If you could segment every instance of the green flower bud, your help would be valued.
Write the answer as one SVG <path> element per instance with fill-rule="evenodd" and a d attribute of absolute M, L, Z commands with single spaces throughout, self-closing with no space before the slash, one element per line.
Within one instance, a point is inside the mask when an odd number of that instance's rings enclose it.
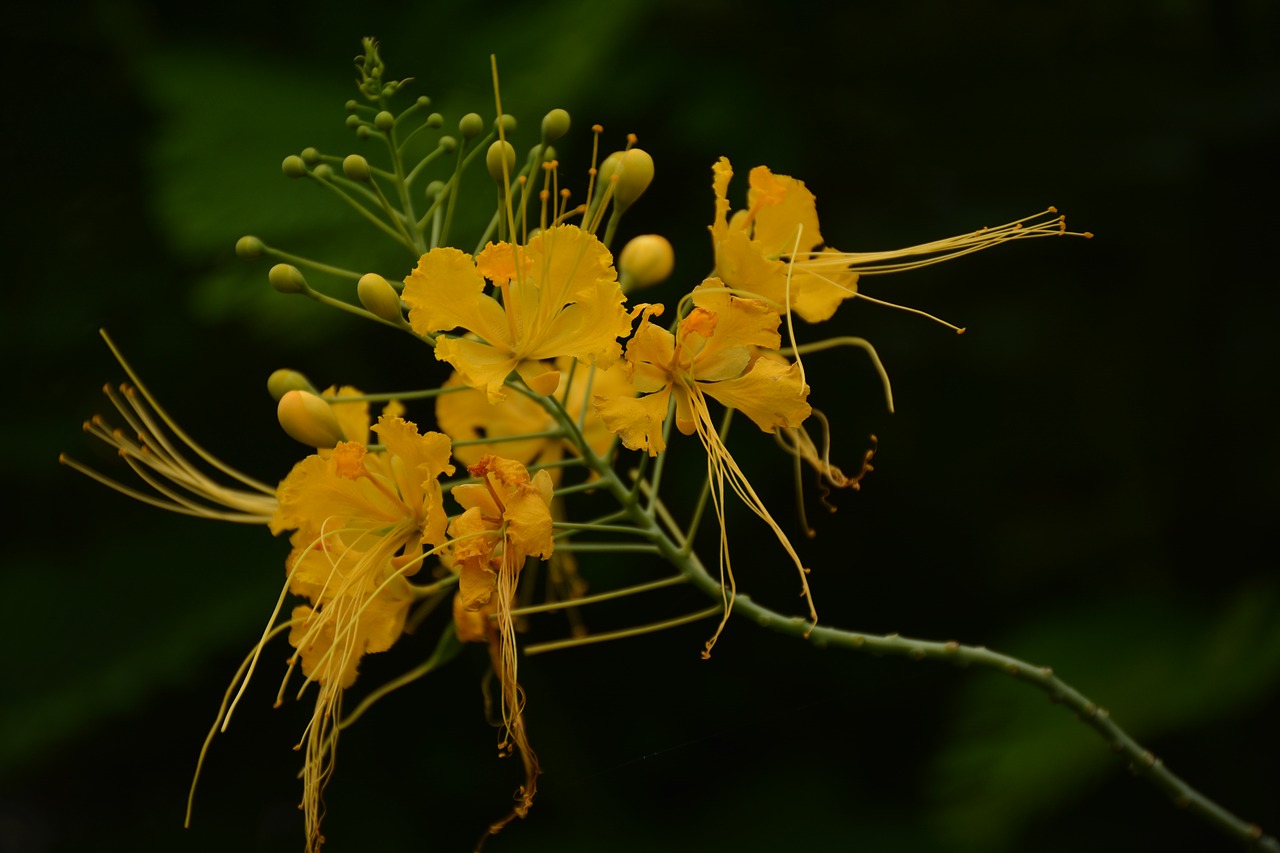
<path fill-rule="evenodd" d="M 388 111 L 384 110 L 377 113 L 374 119 L 375 126 L 381 131 L 385 132 L 389 131 L 394 127 L 395 121 L 394 115 Z"/>
<path fill-rule="evenodd" d="M 482 117 L 476 113 L 468 113 L 461 118 L 458 125 L 459 131 L 463 138 L 468 141 L 475 138 L 483 132 L 484 125 Z"/>
<path fill-rule="evenodd" d="M 294 266 L 281 263 L 273 266 L 270 270 L 268 275 L 269 281 L 274 289 L 281 293 L 287 294 L 307 292 L 309 288 L 300 271 Z"/>
<path fill-rule="evenodd" d="M 361 125 L 361 120 L 358 115 L 352 114 L 353 115 L 348 115 L 345 121 L 345 126 L 350 129 L 353 129 Z"/>
<path fill-rule="evenodd" d="M 599 164 L 597 180 L 598 184 L 602 189 L 607 188 L 613 176 L 621 164 L 625 152 L 621 151 L 615 151 L 609 155 Z"/>
<path fill-rule="evenodd" d="M 652 157 L 640 148 L 632 148 L 625 152 L 618 168 L 618 178 L 614 198 L 619 209 L 623 211 L 642 195 L 650 184 L 654 176 L 654 166 Z"/>
<path fill-rule="evenodd" d="M 444 190 L 446 185 L 445 182 L 438 180 L 433 180 L 425 188 L 425 195 L 428 200 L 433 200 L 439 196 Z"/>
<path fill-rule="evenodd" d="M 287 434 L 305 445 L 319 449 L 333 447 L 339 442 L 345 440 L 345 436 L 330 405 L 315 393 L 296 389 L 287 391 L 279 400 L 277 411 L 279 423 Z"/>
<path fill-rule="evenodd" d="M 345 109 L 349 112 L 354 112 L 359 108 L 359 103 L 354 99 L 349 99 L 345 104 Z"/>
<path fill-rule="evenodd" d="M 403 318 L 400 298 L 396 291 L 383 276 L 375 273 L 367 273 L 358 280 L 357 290 L 359 301 L 369 312 L 382 319 L 399 325 L 403 323 Z"/>
<path fill-rule="evenodd" d="M 430 98 L 424 95 L 425 96 L 419 96 L 416 100 L 416 106 L 419 108 L 425 108 L 429 106 L 431 102 Z"/>
<path fill-rule="evenodd" d="M 372 179 L 369 166 L 367 160 L 363 156 L 356 154 L 352 154 L 344 158 L 342 165 L 343 172 L 348 179 L 359 182 L 366 182 Z"/>
<path fill-rule="evenodd" d="M 565 109 L 557 108 L 547 113 L 542 120 L 541 131 L 543 139 L 549 142 L 560 138 L 566 134 L 570 127 L 570 115 Z"/>
<path fill-rule="evenodd" d="M 498 184 L 503 184 L 514 176 L 514 171 L 516 160 L 515 148 L 508 142 L 504 140 L 497 140 L 491 144 L 486 155 L 486 165 L 491 176 Z M 505 160 L 506 165 L 505 174 L 503 166 Z"/>
<path fill-rule="evenodd" d="M 315 147 L 307 147 L 301 153 L 301 159 L 309 166 L 314 166 L 320 162 L 321 158 L 320 152 Z"/>
<path fill-rule="evenodd" d="M 457 141 L 455 137 L 445 135 L 438 140 L 437 147 L 449 154 L 457 149 Z"/>
<path fill-rule="evenodd" d="M 425 122 L 428 127 L 432 129 L 437 129 L 443 126 L 444 120 L 443 115 L 437 112 L 428 115 Z"/>
<path fill-rule="evenodd" d="M 358 139 L 363 140 L 370 138 L 371 130 L 369 126 L 363 124 L 356 128 L 355 132 Z"/>
<path fill-rule="evenodd" d="M 674 254 L 672 246 L 665 237 L 655 234 L 648 234 L 636 237 L 629 241 L 619 255 L 618 262 L 622 289 L 625 292 L 658 284 L 669 277 L 674 267 Z"/>
<path fill-rule="evenodd" d="M 332 167 L 325 163 L 321 163 L 313 169 L 312 174 L 315 177 L 322 180 L 327 180 L 333 177 L 333 172 Z"/>
<path fill-rule="evenodd" d="M 290 155 L 283 159 L 281 168 L 284 175 L 290 178 L 299 178 L 304 177 L 307 173 L 307 168 L 302 158 L 296 155 Z"/>
<path fill-rule="evenodd" d="M 261 256 L 265 248 L 263 242 L 257 237 L 250 235 L 246 235 L 238 239 L 235 246 L 235 250 L 238 257 L 245 259 L 254 259 Z"/>
<path fill-rule="evenodd" d="M 501 125 L 504 136 L 509 136 L 515 132 L 517 125 L 516 119 L 512 116 L 508 114 L 503 114 L 495 120 L 493 126 L 495 130 Z"/>
<path fill-rule="evenodd" d="M 278 401 L 288 392 L 294 390 L 306 391 L 313 394 L 319 393 L 305 375 L 297 371 L 283 368 L 272 372 L 267 381 L 267 388 L 273 399 Z"/>

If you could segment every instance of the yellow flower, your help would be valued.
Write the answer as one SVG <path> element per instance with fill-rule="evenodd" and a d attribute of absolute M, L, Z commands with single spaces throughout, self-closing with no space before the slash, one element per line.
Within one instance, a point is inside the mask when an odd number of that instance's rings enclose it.
<path fill-rule="evenodd" d="M 607 369 L 620 355 L 619 337 L 628 333 L 630 326 L 610 253 L 593 235 L 569 224 L 543 230 L 525 246 L 491 242 L 476 258 L 453 248 L 435 248 L 423 256 L 405 283 L 403 295 L 412 329 L 423 335 L 462 327 L 475 337 L 437 337 L 436 358 L 450 363 L 467 385 L 484 391 L 491 403 L 504 398 L 503 382 L 514 369 L 537 394 L 555 393 L 560 371 L 541 362 L 566 355 Z M 501 293 L 501 302 L 484 292 L 486 279 Z"/>
<path fill-rule="evenodd" d="M 706 396 L 744 413 L 766 433 L 798 426 L 811 412 L 800 365 L 760 355 L 779 347 L 779 314 L 759 300 L 732 296 L 718 279 L 708 279 L 693 291 L 694 310 L 677 324 L 674 334 L 650 322 L 662 306 L 644 307 L 640 324 L 627 347 L 626 357 L 634 388 L 644 396 L 596 397 L 595 404 L 605 424 L 618 434 L 626 447 L 658 455 L 665 447 L 661 429 L 674 396 L 677 426 L 684 434 L 697 434 L 707 453 L 708 481 L 721 535 L 720 562 L 725 609 L 719 628 L 706 645 L 707 656 L 729 618 L 736 589 L 728 551 L 724 512 L 726 485 L 771 528 L 797 569 L 814 624 L 817 620 L 806 577 L 807 572 L 790 542 L 727 449 L 710 414 Z"/>
<path fill-rule="evenodd" d="M 433 431 L 420 435 L 415 424 L 385 413 L 373 428 L 384 449 L 373 454 L 360 442 L 350 440 L 300 461 L 278 487 L 279 506 L 270 524 L 274 533 L 292 528 L 288 589 L 311 602 L 293 609 L 289 641 L 296 649 L 306 681 L 319 683 L 315 709 L 306 734 L 303 804 L 310 850 L 319 848 L 320 794 L 332 770 L 342 692 L 354 682 L 362 655 L 388 650 L 400 636 L 414 593 L 406 578 L 419 570 L 427 545 L 442 546 L 447 523 L 438 476 L 452 473 L 449 438 Z M 358 416 L 343 426 L 353 434 L 361 434 Z"/>
<path fill-rule="evenodd" d="M 515 816 L 524 817 L 535 797 L 539 765 L 524 728 L 524 695 L 518 681 L 515 634 L 511 608 L 520 571 L 529 556 L 550 557 L 554 551 L 551 503 L 553 492 L 551 478 L 544 469 L 531 476 L 521 463 L 488 454 L 467 470 L 482 483 L 455 486 L 451 493 L 465 511 L 450 524 L 452 562 L 459 575 L 459 591 L 453 608 L 459 637 L 473 641 L 489 639 L 494 668 L 499 675 L 505 737 L 499 749 L 519 752 L 525 771 L 525 782 L 517 794 L 517 802 L 510 815 L 490 828 L 491 834 Z M 497 624 L 491 632 L 468 614 L 493 612 Z"/>
<path fill-rule="evenodd" d="M 526 468 L 518 462 L 487 454 L 467 470 L 482 483 L 454 486 L 452 496 L 464 509 L 463 514 L 455 518 L 449 528 L 452 558 L 460 573 L 459 589 L 465 609 L 474 610 L 489 602 L 504 571 L 517 575 L 526 558 L 533 555 L 548 558 L 553 553 L 551 502 L 553 489 L 550 475 L 544 469 L 531 477 Z"/>
<path fill-rule="evenodd" d="M 713 187 L 717 210 L 711 228 L 715 253 L 715 272 L 730 288 L 761 296 L 782 310 L 789 309 L 809 323 L 830 319 L 843 300 L 856 297 L 897 309 L 901 307 L 858 292 L 858 276 L 896 272 L 929 265 L 1014 240 L 1068 235 L 1091 237 L 1091 232 L 1067 232 L 1064 218 L 1053 208 L 1005 224 L 897 250 L 878 252 L 842 252 L 826 246 L 819 230 L 814 196 L 800 181 L 759 166 L 749 172 L 748 207 L 729 216 L 728 185 L 733 174 L 730 162 L 722 156 L 713 167 Z M 903 309 L 938 321 L 960 333 L 964 330 L 914 308 Z"/>
<path fill-rule="evenodd" d="M 629 449 L 643 449 L 655 456 L 665 448 L 661 430 L 673 394 L 676 406 L 676 426 L 683 434 L 694 434 L 700 420 L 709 419 L 705 395 L 744 413 L 766 433 L 800 424 L 809 414 L 808 391 L 798 365 L 757 357 L 757 348 L 775 351 L 780 344 L 778 313 L 759 300 L 732 296 L 718 279 L 709 278 L 693 291 L 694 310 L 679 322 L 674 334 L 650 321 L 662 312 L 662 306 L 645 307 L 640 324 L 627 347 L 626 360 L 633 386 L 642 396 L 598 394 L 594 402 L 603 421 Z"/>
<path fill-rule="evenodd" d="M 831 318 L 842 301 L 856 295 L 858 274 L 835 266 L 820 270 L 805 265 L 805 261 L 835 258 L 841 254 L 823 246 L 813 195 L 801 181 L 784 175 L 774 175 L 766 166 L 755 167 L 749 174 L 748 208 L 729 217 L 728 185 L 733 174 L 730 161 L 722 156 L 713 168 L 716 215 L 711 227 L 715 252 L 716 275 L 729 287 L 764 297 L 783 310 L 788 306 L 805 321 L 815 322 Z"/>

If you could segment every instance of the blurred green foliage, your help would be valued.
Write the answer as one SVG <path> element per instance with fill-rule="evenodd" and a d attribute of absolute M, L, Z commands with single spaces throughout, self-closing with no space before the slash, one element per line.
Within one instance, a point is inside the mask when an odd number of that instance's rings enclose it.
<path fill-rule="evenodd" d="M 179 829 L 188 773 L 227 681 L 263 623 L 281 579 L 284 542 L 138 507 L 54 464 L 59 450 L 118 473 L 111 455 L 86 446 L 76 422 L 101 409 L 99 383 L 122 378 L 95 333 L 104 324 L 178 420 L 219 456 L 267 481 L 285 474 L 298 452 L 278 431 L 262 382 L 279 365 L 378 391 L 434 384 L 443 373 L 424 349 L 269 289 L 264 264 L 235 259 L 234 239 L 251 232 L 285 249 L 396 273 L 412 262 L 309 185 L 280 176 L 280 158 L 311 144 L 335 153 L 361 150 L 342 125 L 360 35 L 379 34 L 392 70 L 448 117 L 489 110 L 488 53 L 498 53 L 505 101 L 528 145 L 545 110 L 565 106 L 576 125 L 559 149 L 567 181 L 582 193 L 592 122 L 616 142 L 633 130 L 658 163 L 657 179 L 621 235 L 661 230 L 677 246 L 677 278 L 656 300 L 685 289 L 709 269 L 710 165 L 718 155 L 802 177 L 816 193 L 826 238 L 847 251 L 899 247 L 1018 217 L 1050 201 L 1099 238 L 1017 246 L 900 277 L 864 281 L 866 291 L 942 314 L 971 329 L 961 340 L 916 319 L 854 304 L 836 323 L 875 342 L 894 379 L 898 414 L 884 415 L 870 368 L 853 355 L 811 365 L 814 399 L 837 424 L 837 462 L 857 459 L 869 431 L 882 440 L 875 473 L 807 543 L 820 615 L 843 627 L 979 643 L 1053 666 L 1206 793 L 1274 831 L 1280 636 L 1272 542 L 1280 467 L 1274 433 L 1277 308 L 1264 177 L 1280 143 L 1277 9 L 1267 2 L 882 4 L 617 2 L 387 3 L 362 11 L 334 3 L 184 7 L 137 0 L 17 12 L 7 35 L 16 67 L 42 71 L 42 113 L 9 112 L 12 266 L 3 345 L 19 389 L 2 429 L 17 521 L 0 578 L 7 676 L 0 685 L 0 850 L 296 850 L 299 707 L 270 711 L 276 683 L 264 672 L 228 734 L 217 739 L 190 832 Z M 529 728 L 548 772 L 535 812 L 488 845 L 491 850 L 705 849 L 1034 850 L 1228 849 L 1216 835 L 1125 775 L 1101 741 L 1025 686 L 990 676 L 820 652 L 734 621 L 711 662 L 698 661 L 702 627 L 529 660 Z M 333 849 L 463 849 L 506 804 L 517 771 L 495 759 L 478 687 L 485 661 L 473 655 L 386 702 L 345 737 L 325 830 Z M 744 587 L 783 610 L 795 606 L 788 578 L 768 561 L 769 535 L 741 513 L 730 520 Z M 393 676 L 430 652 L 435 624 L 368 665 L 369 685 Z M 790 471 L 745 431 L 739 439 L 784 517 Z M 605 629 L 637 620 L 636 613 L 604 611 Z M 545 621 L 532 636 L 557 637 L 564 626 Z M 584 562 L 601 585 L 612 564 Z"/>

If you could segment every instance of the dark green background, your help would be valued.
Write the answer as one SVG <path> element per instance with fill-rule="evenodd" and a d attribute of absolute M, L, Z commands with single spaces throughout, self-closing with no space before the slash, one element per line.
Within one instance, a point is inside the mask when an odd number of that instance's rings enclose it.
<path fill-rule="evenodd" d="M 0 585 L 0 851 L 299 850 L 295 743 L 306 707 L 269 708 L 276 688 L 269 665 L 209 759 L 192 830 L 180 830 L 188 773 L 227 681 L 269 614 L 286 548 L 263 532 L 159 514 L 56 466 L 59 450 L 121 473 L 77 428 L 104 405 L 97 388 L 123 377 L 95 332 L 104 325 L 187 429 L 226 460 L 269 481 L 285 474 L 300 450 L 278 431 L 262 380 L 279 365 L 373 390 L 433 385 L 441 371 L 424 346 L 270 291 L 265 268 L 233 257 L 240 233 L 396 274 L 400 260 L 313 187 L 280 177 L 280 157 L 312 144 L 337 153 L 364 149 L 341 127 L 360 35 L 379 34 L 392 69 L 449 116 L 490 111 L 488 53 L 499 53 L 507 108 L 522 118 L 522 146 L 547 108 L 569 108 L 577 131 L 561 148 L 566 178 L 581 190 L 591 123 L 600 122 L 615 143 L 632 130 L 657 161 L 657 179 L 622 234 L 661 231 L 677 245 L 679 289 L 709 270 L 710 166 L 717 156 L 802 177 L 816 193 L 826 239 L 845 251 L 890 249 L 998 223 L 1054 203 L 1097 239 L 1023 243 L 923 271 L 863 282 L 868 293 L 927 309 L 970 328 L 962 339 L 918 319 L 855 302 L 830 326 L 874 340 L 893 377 L 899 412 L 884 415 L 871 369 L 853 353 L 809 361 L 813 400 L 838 426 L 837 461 L 854 464 L 870 431 L 882 441 L 875 472 L 803 546 L 823 620 L 844 627 L 982 644 L 1053 666 L 1203 791 L 1274 832 L 1279 828 L 1280 582 L 1275 572 L 1277 307 L 1272 176 L 1280 138 L 1277 7 L 1262 0 L 905 3 L 711 2 L 380 3 L 375 12 L 322 0 L 304 4 L 104 3 L 16 13 L 7 23 L 7 252 L 5 474 L 11 508 Z M 1233 847 L 1129 774 L 1093 733 L 1029 688 L 992 674 L 817 650 L 734 620 L 708 663 L 697 659 L 709 625 L 532 659 L 522 665 L 531 735 L 547 770 L 534 812 L 486 850 L 1208 851 Z M 518 768 L 494 758 L 495 733 L 482 719 L 479 653 L 391 698 L 344 736 L 325 825 L 331 851 L 464 850 L 507 803 Z M 767 531 L 740 511 L 729 520 L 742 588 L 781 609 L 795 611 L 794 578 Z M 733 444 L 787 523 L 789 468 L 747 428 Z M 703 607 L 692 593 L 656 595 L 588 616 L 603 630 Z M 365 665 L 362 685 L 390 678 L 428 654 L 437 624 Z M 655 575 L 661 566 L 583 560 L 594 588 Z M 530 636 L 554 639 L 565 626 L 547 617 Z M 696 452 L 673 465 L 691 483 Z"/>

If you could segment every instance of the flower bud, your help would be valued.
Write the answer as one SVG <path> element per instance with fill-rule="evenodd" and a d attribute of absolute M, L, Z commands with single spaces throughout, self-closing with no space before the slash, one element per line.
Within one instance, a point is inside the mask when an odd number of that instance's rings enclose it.
<path fill-rule="evenodd" d="M 500 125 L 504 136 L 509 136 L 515 132 L 517 125 L 516 119 L 511 114 L 503 114 L 494 121 L 493 127 L 496 131 Z"/>
<path fill-rule="evenodd" d="M 375 115 L 374 124 L 380 131 L 386 132 L 392 129 L 395 123 L 395 118 L 393 114 L 386 110 L 382 110 Z"/>
<path fill-rule="evenodd" d="M 484 125 L 482 117 L 476 113 L 468 113 L 459 120 L 459 132 L 465 140 L 472 140 L 483 132 Z"/>
<path fill-rule="evenodd" d="M 238 239 L 235 246 L 236 255 L 243 259 L 254 259 L 261 256 L 265 248 L 265 246 L 259 238 L 251 235 L 246 235 Z"/>
<path fill-rule="evenodd" d="M 281 368 L 272 372 L 267 381 L 267 388 L 273 399 L 279 401 L 287 392 L 295 390 L 306 391 L 313 394 L 319 393 L 305 375 L 295 370 Z"/>
<path fill-rule="evenodd" d="M 353 129 L 361 126 L 361 120 L 358 115 L 352 114 L 345 119 L 345 126 L 350 129 Z"/>
<path fill-rule="evenodd" d="M 309 289 L 305 279 L 297 268 L 291 265 L 281 263 L 272 267 L 268 275 L 269 281 L 274 289 L 281 293 L 287 294 L 298 293 L 305 293 Z"/>
<path fill-rule="evenodd" d="M 515 148 L 508 142 L 504 140 L 498 140 L 491 144 L 486 155 L 486 164 L 491 177 L 500 184 L 504 184 L 513 177 L 516 160 Z M 504 161 L 506 166 L 505 175 L 503 166 Z"/>
<path fill-rule="evenodd" d="M 428 127 L 432 129 L 437 129 L 443 126 L 444 118 L 442 114 L 436 112 L 428 115 L 425 122 Z"/>
<path fill-rule="evenodd" d="M 384 277 L 375 273 L 367 273 L 358 280 L 357 291 L 359 301 L 369 312 L 382 319 L 399 325 L 404 323 L 399 295 Z"/>
<path fill-rule="evenodd" d="M 332 167 L 325 163 L 321 163 L 314 168 L 312 172 L 313 176 L 321 180 L 327 180 L 331 178 L 333 174 Z"/>
<path fill-rule="evenodd" d="M 343 160 L 342 167 L 344 173 L 347 178 L 353 181 L 360 182 L 368 182 L 371 178 L 370 168 L 366 159 L 362 156 L 358 154 L 350 154 Z"/>
<path fill-rule="evenodd" d="M 294 389 L 286 392 L 279 400 L 277 411 L 279 423 L 288 435 L 305 445 L 316 448 L 331 448 L 346 438 L 332 409 L 319 395 L 307 391 Z"/>
<path fill-rule="evenodd" d="M 620 210 L 624 210 L 642 195 L 650 184 L 654 176 L 654 165 L 652 157 L 640 148 L 631 148 L 623 154 L 617 173 L 619 178 L 615 190 L 615 202 Z"/>
<path fill-rule="evenodd" d="M 427 108 L 431 103 L 431 99 L 427 96 L 423 95 L 416 98 L 416 103 L 417 107 L 422 108 Z"/>
<path fill-rule="evenodd" d="M 570 115 L 565 109 L 557 108 L 547 113 L 542 120 L 541 129 L 543 139 L 548 142 L 556 140 L 564 136 L 570 128 Z"/>
<path fill-rule="evenodd" d="M 437 147 L 447 153 L 450 153 L 456 150 L 457 146 L 457 140 L 454 136 L 445 135 L 440 138 L 437 143 Z"/>
<path fill-rule="evenodd" d="M 301 153 L 301 157 L 306 165 L 314 166 L 321 161 L 321 153 L 314 147 L 307 147 Z"/>
<path fill-rule="evenodd" d="M 617 171 L 623 159 L 625 152 L 621 151 L 615 151 L 609 155 L 599 164 L 597 180 L 602 189 L 608 187 L 612 177 Z"/>
<path fill-rule="evenodd" d="M 669 277 L 674 267 L 674 254 L 672 246 L 666 238 L 657 234 L 649 234 L 636 237 L 629 241 L 619 255 L 618 268 L 621 275 L 621 285 L 624 292 L 655 285 Z"/>
<path fill-rule="evenodd" d="M 444 190 L 446 185 L 444 181 L 437 180 L 429 182 L 425 188 L 425 195 L 428 200 L 434 201 Z"/>
<path fill-rule="evenodd" d="M 296 155 L 290 155 L 283 159 L 281 168 L 284 175 L 290 178 L 299 178 L 304 177 L 307 173 L 306 165 L 302 158 Z"/>

